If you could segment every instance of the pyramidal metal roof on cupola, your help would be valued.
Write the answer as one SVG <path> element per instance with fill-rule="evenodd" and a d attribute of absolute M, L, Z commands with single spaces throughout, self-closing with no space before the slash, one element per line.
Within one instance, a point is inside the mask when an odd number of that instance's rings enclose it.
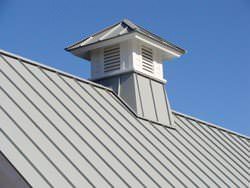
<path fill-rule="evenodd" d="M 0 187 L 16 187 L 20 188 L 27 187 L 43 188 L 106 187 L 249 187 L 249 174 L 250 138 L 198 119 L 175 111 L 168 107 L 173 121 L 172 127 L 166 126 L 156 121 L 152 121 L 150 117 L 142 118 L 121 95 L 111 88 L 88 80 L 77 77 L 41 64 L 31 60 L 0 50 L 0 140 Z M 152 79 L 143 75 L 149 87 Z M 139 74 L 133 71 L 129 76 L 134 76 Z"/>
<path fill-rule="evenodd" d="M 125 19 L 121 21 L 99 32 L 80 41 L 66 48 L 65 49 L 65 50 L 70 51 L 74 50 L 83 46 L 94 44 L 98 42 L 112 39 L 118 37 L 136 32 L 146 36 L 169 47 L 174 49 L 184 55 L 185 51 L 185 50 L 173 44 L 162 38 L 135 24 L 129 20 Z"/>

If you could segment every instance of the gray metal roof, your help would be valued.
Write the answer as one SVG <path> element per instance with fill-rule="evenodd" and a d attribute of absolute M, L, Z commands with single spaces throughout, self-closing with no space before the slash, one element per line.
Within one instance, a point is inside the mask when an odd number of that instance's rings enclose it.
<path fill-rule="evenodd" d="M 99 42 L 111 39 L 122 36 L 122 35 L 126 35 L 130 33 L 135 32 L 139 33 L 152 39 L 176 50 L 182 54 L 184 54 L 185 50 L 154 34 L 143 28 L 142 27 L 135 24 L 129 20 L 125 19 L 121 21 L 99 32 L 80 41 L 66 48 L 65 49 L 65 50 L 70 51 L 74 50 L 78 48 L 90 45 Z"/>
<path fill-rule="evenodd" d="M 153 122 L 159 124 L 163 126 L 174 127 L 173 122 L 172 114 L 170 106 L 165 88 L 165 84 L 158 81 L 150 77 L 144 75 L 137 72 L 132 72 L 106 78 L 107 79 L 102 79 L 94 81 L 108 87 L 112 88 L 113 91 L 119 96 L 120 96 L 120 100 L 124 99 L 124 104 L 127 104 L 127 107 L 131 109 L 135 114 L 139 118 Z"/>
<path fill-rule="evenodd" d="M 0 150 L 22 175 L 31 186 L 36 187 L 119 187 L 202 187 L 247 187 L 249 183 L 249 138 L 223 129 L 213 125 L 173 111 L 175 130 L 143 120 L 137 118 L 111 90 L 88 81 L 77 78 L 14 55 L 1 51 L 0 64 L 1 101 L 0 120 Z"/>

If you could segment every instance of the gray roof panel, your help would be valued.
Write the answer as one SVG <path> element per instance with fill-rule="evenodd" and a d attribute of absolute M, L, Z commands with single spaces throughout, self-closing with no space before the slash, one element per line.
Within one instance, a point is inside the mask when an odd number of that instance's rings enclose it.
<path fill-rule="evenodd" d="M 174 129 L 162 126 L 137 117 L 112 90 L 106 88 L 88 81 L 80 79 L 35 63 L 17 56 L 1 51 L 0 64 L 1 101 L 0 120 L 0 150 L 33 187 L 118 187 L 125 187 L 129 186 L 136 187 L 172 187 L 247 187 L 249 182 L 249 138 L 223 129 L 213 125 L 173 111 Z"/>

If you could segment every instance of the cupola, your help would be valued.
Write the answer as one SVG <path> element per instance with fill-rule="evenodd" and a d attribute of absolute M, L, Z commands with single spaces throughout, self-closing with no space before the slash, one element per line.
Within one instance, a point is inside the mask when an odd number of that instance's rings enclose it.
<path fill-rule="evenodd" d="M 140 118 L 161 124 L 163 125 L 172 126 L 173 122 L 170 107 L 165 90 L 165 85 L 166 81 L 163 74 L 163 62 L 179 57 L 186 52 L 184 50 L 172 44 L 126 19 L 101 31 L 66 48 L 66 50 L 79 57 L 91 62 L 91 80 L 106 86 L 112 88 L 116 94 L 120 96 Z"/>

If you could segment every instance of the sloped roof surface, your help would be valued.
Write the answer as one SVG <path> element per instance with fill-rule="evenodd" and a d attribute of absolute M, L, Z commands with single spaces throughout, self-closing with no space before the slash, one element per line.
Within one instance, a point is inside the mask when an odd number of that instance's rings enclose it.
<path fill-rule="evenodd" d="M 184 50 L 154 34 L 139 26 L 127 19 L 125 19 L 121 21 L 99 32 L 80 41 L 66 48 L 67 51 L 69 51 L 92 44 L 106 40 L 107 40 L 135 32 L 142 34 L 159 42 L 165 45 L 173 48 L 181 53 L 185 53 L 185 50 Z"/>
<path fill-rule="evenodd" d="M 129 186 L 136 187 L 216 187 L 247 187 L 249 183 L 249 138 L 229 132 L 173 111 L 175 119 L 176 129 L 171 129 L 138 119 L 120 100 L 112 91 L 87 81 L 79 79 L 1 51 L 0 64 L 1 101 L 0 120 L 0 150 L 33 187 L 115 187 L 125 187 Z"/>

